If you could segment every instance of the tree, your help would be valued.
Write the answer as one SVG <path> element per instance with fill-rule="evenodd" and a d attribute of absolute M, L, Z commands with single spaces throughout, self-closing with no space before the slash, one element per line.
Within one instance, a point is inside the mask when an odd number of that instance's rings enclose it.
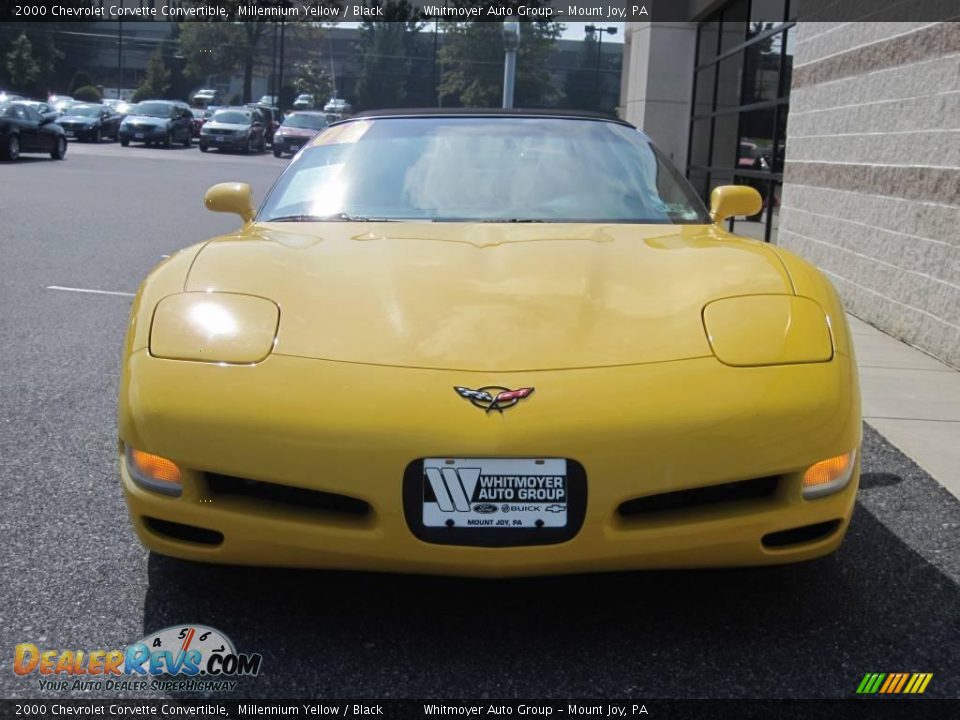
<path fill-rule="evenodd" d="M 387 0 L 379 4 L 384 13 L 382 21 L 367 21 L 362 24 L 363 36 L 357 47 L 360 58 L 360 70 L 357 85 L 356 105 L 360 108 L 384 107 L 402 107 L 411 98 L 423 94 L 417 86 L 420 76 L 413 72 L 421 40 L 420 31 L 423 26 L 419 13 L 415 11 L 407 0 Z"/>
<path fill-rule="evenodd" d="M 69 93 L 72 97 L 75 91 L 79 88 L 87 86 L 94 86 L 94 82 L 90 74 L 86 71 L 80 70 L 75 73 L 69 85 Z"/>
<path fill-rule="evenodd" d="M 331 92 L 333 86 L 331 78 L 327 72 L 323 62 L 317 59 L 313 59 L 297 63 L 293 67 L 292 72 L 295 92 L 299 94 L 312 94 L 316 103 L 322 105 Z"/>
<path fill-rule="evenodd" d="M 144 80 L 135 92 L 132 98 L 134 102 L 152 98 L 166 98 L 170 88 L 170 73 L 164 62 L 162 51 L 159 47 L 152 56 L 148 64 Z"/>
<path fill-rule="evenodd" d="M 102 96 L 99 90 L 95 86 L 89 85 L 79 87 L 72 92 L 72 96 L 75 100 L 83 102 L 98 103 L 102 102 Z"/>
<path fill-rule="evenodd" d="M 577 65 L 568 71 L 565 83 L 565 106 L 572 109 L 595 109 L 597 98 L 596 75 L 597 49 L 597 42 L 593 33 L 588 33 L 583 41 L 577 59 Z"/>
<path fill-rule="evenodd" d="M 502 97 L 504 50 L 502 24 L 493 22 L 445 22 L 446 42 L 440 53 L 443 69 L 440 93 L 445 105 L 457 104 L 469 107 L 495 107 L 500 105 Z M 517 106 L 539 107 L 555 105 L 560 96 L 545 65 L 561 29 L 559 22 L 521 22 L 521 37 L 517 58 L 517 71 L 515 85 L 515 102 Z"/>
<path fill-rule="evenodd" d="M 40 66 L 34 58 L 32 43 L 25 33 L 21 33 L 12 45 L 11 49 L 6 56 L 5 67 L 12 86 L 19 90 L 28 91 L 41 74 Z"/>

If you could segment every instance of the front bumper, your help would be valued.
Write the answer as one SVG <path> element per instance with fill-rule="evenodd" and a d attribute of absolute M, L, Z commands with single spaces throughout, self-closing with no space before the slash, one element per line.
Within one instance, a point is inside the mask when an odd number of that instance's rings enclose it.
<path fill-rule="evenodd" d="M 236 135 L 200 135 L 200 143 L 204 146 L 210 148 L 235 149 L 244 149 L 248 146 L 249 136 L 247 135 L 240 136 Z"/>
<path fill-rule="evenodd" d="M 76 140 L 84 141 L 92 139 L 97 131 L 97 127 L 83 126 L 70 127 L 61 125 L 68 140 L 78 139 Z"/>
<path fill-rule="evenodd" d="M 802 470 L 818 460 L 850 451 L 860 440 L 859 398 L 852 361 L 840 355 L 829 363 L 759 368 L 729 368 L 710 358 L 617 368 L 496 375 L 356 365 L 274 355 L 255 367 L 158 360 L 142 349 L 128 358 L 121 387 L 120 442 L 171 458 L 185 469 L 183 496 L 170 498 L 135 485 L 121 456 L 121 478 L 134 526 L 144 545 L 165 555 L 209 562 L 470 575 L 490 577 L 653 568 L 776 564 L 810 559 L 834 551 L 842 540 L 853 508 L 859 471 L 842 492 L 808 502 L 800 496 Z M 402 496 L 404 467 L 419 457 L 571 457 L 587 470 L 587 502 L 583 528 L 570 540 L 552 545 L 491 548 L 435 544 L 416 539 L 407 522 Z M 344 495 L 370 503 L 369 515 L 349 516 L 213 493 L 204 471 Z M 764 498 L 629 517 L 618 512 L 621 503 L 643 496 L 773 475 L 779 478 L 774 494 Z M 482 412 L 455 394 L 453 385 L 514 387 L 535 384 L 536 394 L 502 415 Z M 813 540 L 769 548 L 762 540 L 768 534 L 832 521 L 833 530 Z M 221 532 L 223 541 L 211 545 L 179 539 L 158 530 L 149 518 Z"/>
<path fill-rule="evenodd" d="M 281 139 L 274 139 L 273 147 L 284 153 L 295 154 L 306 144 L 311 140 L 307 137 L 301 138 L 290 138 L 284 137 Z"/>
<path fill-rule="evenodd" d="M 168 129 L 160 127 L 148 127 L 143 128 L 133 128 L 127 129 L 121 128 L 118 132 L 120 140 L 124 140 L 132 142 L 146 142 L 161 141 L 166 139 L 168 135 Z"/>

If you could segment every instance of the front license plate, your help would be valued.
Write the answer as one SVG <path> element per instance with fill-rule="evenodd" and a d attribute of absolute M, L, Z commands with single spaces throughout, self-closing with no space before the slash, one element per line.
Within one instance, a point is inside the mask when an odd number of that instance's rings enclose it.
<path fill-rule="evenodd" d="M 135 139 L 143 139 L 144 137 L 144 133 L 135 133 Z"/>
<path fill-rule="evenodd" d="M 563 459 L 452 458 L 425 458 L 423 464 L 422 524 L 428 528 L 463 528 L 479 531 L 495 529 L 565 528 L 568 521 L 568 482 L 567 461 Z"/>

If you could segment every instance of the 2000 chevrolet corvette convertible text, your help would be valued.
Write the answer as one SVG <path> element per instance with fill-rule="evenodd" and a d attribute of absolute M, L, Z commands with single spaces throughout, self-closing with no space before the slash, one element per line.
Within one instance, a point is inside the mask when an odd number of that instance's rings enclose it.
<path fill-rule="evenodd" d="M 135 298 L 124 355 L 119 407 L 120 473 L 134 527 L 145 546 L 164 555 L 211 562 L 500 576 L 642 568 L 761 565 L 810 559 L 836 550 L 846 532 L 858 485 L 861 418 L 852 343 L 838 297 L 824 275 L 788 251 L 726 233 L 721 221 L 761 210 L 757 191 L 740 185 L 715 188 L 709 214 L 687 183 L 642 133 L 622 122 L 592 116 L 500 112 L 371 113 L 333 125 L 300 151 L 255 214 L 248 184 L 217 184 L 205 195 L 208 209 L 238 213 L 245 223 L 237 232 L 182 250 L 150 273 Z"/>

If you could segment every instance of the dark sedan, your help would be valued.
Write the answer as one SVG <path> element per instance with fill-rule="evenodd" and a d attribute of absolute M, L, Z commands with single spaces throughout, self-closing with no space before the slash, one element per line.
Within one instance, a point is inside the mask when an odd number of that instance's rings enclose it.
<path fill-rule="evenodd" d="M 127 147 L 131 141 L 142 142 L 146 145 L 159 144 L 169 148 L 176 142 L 188 147 L 192 144 L 191 124 L 193 119 L 189 106 L 180 101 L 148 100 L 139 103 L 131 109 L 120 125 L 118 134 L 121 145 Z"/>
<path fill-rule="evenodd" d="M 63 129 L 53 121 L 43 117 L 35 108 L 20 102 L 0 102 L 0 158 L 7 160 L 17 160 L 21 153 L 49 153 L 53 159 L 63 159 L 67 149 L 67 140 Z"/>
<path fill-rule="evenodd" d="M 296 153 L 308 140 L 328 126 L 325 114 L 321 112 L 298 111 L 288 114 L 274 136 L 273 141 L 273 153 L 275 157 L 281 157 L 284 153 L 291 154 Z"/>
<path fill-rule="evenodd" d="M 240 150 L 247 153 L 264 151 L 266 144 L 265 131 L 266 125 L 263 117 L 259 110 L 247 107 L 219 108 L 201 129 L 199 145 L 201 151 L 206 152 L 211 148 Z"/>
<path fill-rule="evenodd" d="M 59 118 L 58 123 L 64 130 L 68 138 L 99 143 L 104 136 L 117 140 L 122 117 L 108 106 L 95 104 L 78 104 L 72 106 Z"/>

